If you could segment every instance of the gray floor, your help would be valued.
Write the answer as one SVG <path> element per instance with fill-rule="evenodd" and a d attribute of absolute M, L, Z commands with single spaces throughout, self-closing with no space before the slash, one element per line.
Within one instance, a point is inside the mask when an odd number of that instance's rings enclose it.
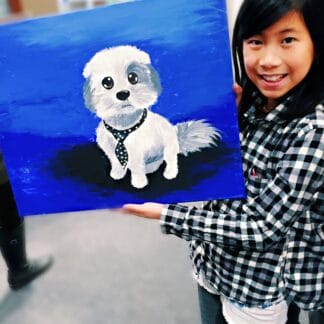
<path fill-rule="evenodd" d="M 0 324 L 92 324 L 96 323 L 123 324 L 129 323 L 140 324 L 164 324 L 199 323 L 199 315 L 196 291 L 196 287 L 192 278 L 190 262 L 188 256 L 188 244 L 177 237 L 161 235 L 158 222 L 109 211 L 97 211 L 56 215 L 27 217 L 26 221 L 29 256 L 38 256 L 51 252 L 55 258 L 53 268 L 40 279 L 18 292 L 12 292 L 7 286 L 5 268 L 1 258 L 0 263 Z"/>
<path fill-rule="evenodd" d="M 192 278 L 188 244 L 178 238 L 160 234 L 158 222 L 109 211 L 94 211 L 90 212 L 70 213 L 55 215 L 26 217 L 26 223 L 29 256 L 40 256 L 51 252 L 55 258 L 55 263 L 50 271 L 27 287 L 17 292 L 13 292 L 7 287 L 5 265 L 0 257 L 0 324 L 7 324 L 167 324 L 199 324 L 199 314 L 196 287 Z M 301 313 L 301 324 L 307 324 L 306 315 Z"/>

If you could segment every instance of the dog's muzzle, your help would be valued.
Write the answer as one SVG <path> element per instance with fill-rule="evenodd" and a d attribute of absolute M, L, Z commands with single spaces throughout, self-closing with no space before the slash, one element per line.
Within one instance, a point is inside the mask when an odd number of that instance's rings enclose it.
<path fill-rule="evenodd" d="M 116 94 L 116 96 L 119 100 L 124 101 L 130 96 L 130 92 L 128 90 L 124 90 L 119 92 Z"/>

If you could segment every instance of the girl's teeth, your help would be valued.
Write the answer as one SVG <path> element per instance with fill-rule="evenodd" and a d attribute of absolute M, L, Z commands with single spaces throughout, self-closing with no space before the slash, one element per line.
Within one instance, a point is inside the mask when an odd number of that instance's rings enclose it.
<path fill-rule="evenodd" d="M 278 81 L 283 78 L 283 75 L 274 75 L 272 76 L 262 76 L 262 78 L 266 81 L 268 81 L 273 82 Z"/>

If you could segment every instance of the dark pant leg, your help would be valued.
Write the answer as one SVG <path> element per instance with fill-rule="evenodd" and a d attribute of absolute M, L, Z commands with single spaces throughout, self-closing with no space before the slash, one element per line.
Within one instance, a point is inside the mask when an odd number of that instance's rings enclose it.
<path fill-rule="evenodd" d="M 3 158 L 1 150 L 0 153 L 0 227 L 7 229 L 12 229 L 20 225 L 23 219 L 20 219 L 15 200 L 11 185 L 9 181 L 6 169 Z"/>
<path fill-rule="evenodd" d="M 299 321 L 300 310 L 298 306 L 296 304 L 292 303 L 291 303 L 288 308 L 288 312 L 287 316 L 288 318 L 286 324 L 297 324 L 301 323 Z"/>
<path fill-rule="evenodd" d="M 322 310 L 313 311 L 309 312 L 309 323 L 312 324 L 323 324 L 324 322 L 324 309 L 320 309 Z"/>
<path fill-rule="evenodd" d="M 198 287 L 198 293 L 200 309 L 201 319 L 201 323 L 204 324 L 227 324 L 227 323 L 223 316 L 222 311 L 222 306 L 221 302 L 220 297 L 219 295 L 215 295 L 210 293 L 203 288 L 199 286 Z"/>
<path fill-rule="evenodd" d="M 0 227 L 2 227 L 9 230 L 14 228 L 20 225 L 22 221 L 22 219 L 19 215 L 16 204 L 15 200 L 10 183 L 8 182 L 0 184 Z"/>

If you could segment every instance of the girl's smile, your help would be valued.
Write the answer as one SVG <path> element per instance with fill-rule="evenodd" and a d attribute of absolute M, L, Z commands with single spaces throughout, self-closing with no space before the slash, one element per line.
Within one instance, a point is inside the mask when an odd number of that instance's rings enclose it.
<path fill-rule="evenodd" d="M 261 83 L 263 80 L 264 86 L 265 87 L 271 89 L 275 89 L 283 85 L 284 80 L 285 81 L 288 74 L 263 74 L 258 76 L 261 78 Z"/>
<path fill-rule="evenodd" d="M 287 75 L 288 74 L 274 74 L 270 75 L 264 74 L 266 75 L 260 75 L 260 76 L 265 82 L 274 83 L 275 83 L 284 79 Z"/>
<path fill-rule="evenodd" d="M 302 17 L 298 12 L 292 11 L 262 32 L 243 41 L 243 52 L 245 69 L 248 77 L 268 100 L 267 107 L 272 109 L 276 106 L 277 100 L 283 96 L 301 82 L 310 70 L 314 56 L 314 46 L 310 35 Z"/>

